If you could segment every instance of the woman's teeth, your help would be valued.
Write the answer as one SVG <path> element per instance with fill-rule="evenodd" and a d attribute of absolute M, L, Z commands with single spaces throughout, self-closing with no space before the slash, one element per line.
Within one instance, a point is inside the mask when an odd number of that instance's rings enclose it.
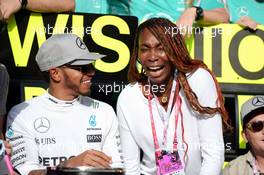
<path fill-rule="evenodd" d="M 162 66 L 154 66 L 153 67 L 149 67 L 147 68 L 151 71 L 156 71 L 162 69 Z"/>

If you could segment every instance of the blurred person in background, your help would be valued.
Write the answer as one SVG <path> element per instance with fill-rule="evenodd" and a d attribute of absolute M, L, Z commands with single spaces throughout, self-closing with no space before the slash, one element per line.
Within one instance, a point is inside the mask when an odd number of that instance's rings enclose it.
<path fill-rule="evenodd" d="M 191 0 L 164 1 L 164 0 L 125 0 L 92 0 L 88 1 L 84 0 L 76 0 L 76 7 L 75 11 L 78 12 L 91 13 L 106 14 L 125 15 L 134 16 L 138 17 L 139 23 L 143 22 L 150 18 L 157 17 L 161 17 L 166 18 L 172 21 L 177 22 L 178 27 L 184 28 L 182 33 L 190 36 L 193 24 L 195 23 L 208 24 L 224 23 L 228 23 L 228 15 L 226 9 L 224 9 L 224 4 L 216 0 L 208 0 L 205 2 L 202 0 L 195 1 Z"/>
<path fill-rule="evenodd" d="M 0 138 L 3 139 L 4 137 L 4 130 L 5 116 L 7 111 L 6 110 L 6 104 L 8 92 L 9 84 L 9 76 L 8 72 L 6 68 L 3 64 L 0 63 Z"/>
<path fill-rule="evenodd" d="M 8 72 L 6 68 L 3 64 L 0 63 L 0 140 L 3 140 L 4 146 L 5 149 L 2 148 L 2 144 L 1 146 L 1 150 L 5 150 L 6 153 L 9 157 L 11 154 L 11 146 L 8 142 L 4 140 L 4 131 L 6 115 L 6 103 L 8 94 L 9 80 L 9 76 Z"/>
<path fill-rule="evenodd" d="M 228 0 L 226 1 L 228 12 L 229 12 L 230 22 L 232 23 L 236 23 L 244 27 L 248 27 L 254 30 L 256 30 L 257 26 L 260 24 L 264 25 L 264 0 L 245 0 L 241 1 L 233 0 Z"/>
<path fill-rule="evenodd" d="M 247 27 L 251 29 L 256 30 L 257 26 L 259 25 L 263 25 L 264 23 L 264 17 L 263 19 L 264 13 L 263 14 L 264 8 L 264 0 L 245 0 L 241 1 L 233 0 L 222 0 L 223 4 L 224 4 L 224 8 L 220 8 L 221 12 L 222 10 L 223 12 L 225 7 L 227 13 L 222 13 L 223 17 L 223 18 L 228 19 L 230 23 L 234 24 L 238 24 L 242 26 L 243 27 Z M 211 15 L 212 21 L 218 21 L 219 19 L 214 14 L 212 17 Z M 208 4 L 205 1 L 201 1 L 201 6 Z"/>
<path fill-rule="evenodd" d="M 74 11 L 75 7 L 75 0 L 0 0 L 0 20 L 6 22 L 8 22 L 8 20 L 11 16 L 17 12 L 22 9 L 25 9 L 36 12 L 54 12 L 56 13 L 70 11 Z"/>
<path fill-rule="evenodd" d="M 233 160 L 224 168 L 223 173 L 225 175 L 263 175 L 264 173 L 264 116 L 264 95 L 258 95 L 251 98 L 244 103 L 241 108 L 241 120 L 243 129 L 242 134 L 244 139 L 249 145 L 250 149 L 247 154 L 240 156 Z"/>

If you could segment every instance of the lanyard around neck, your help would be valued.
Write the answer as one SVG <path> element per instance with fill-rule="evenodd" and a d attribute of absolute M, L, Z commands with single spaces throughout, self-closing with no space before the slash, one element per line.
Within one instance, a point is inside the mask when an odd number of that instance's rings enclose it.
<path fill-rule="evenodd" d="M 172 93 L 171 91 L 169 103 L 166 115 L 166 120 L 163 132 L 163 139 L 162 146 L 166 147 L 167 135 L 167 131 L 169 123 L 169 119 L 170 111 L 172 111 L 168 108 L 172 108 L 172 105 L 174 97 L 175 91 L 177 92 L 176 96 L 177 96 L 175 104 L 175 128 L 173 145 L 173 149 L 177 150 L 177 130 L 178 118 L 178 114 L 180 110 L 181 104 L 181 99 L 179 95 L 179 86 L 177 86 L 177 90 L 174 89 L 176 89 L 176 82 L 174 79 L 175 83 L 175 87 L 173 88 L 172 89 Z M 155 149 L 158 150 L 160 149 L 157 138 L 157 136 L 154 121 L 152 107 L 150 94 L 149 92 L 148 99 L 148 103 L 150 115 L 151 124 L 153 137 L 154 141 Z M 168 114 L 168 118 L 167 116 Z"/>
<path fill-rule="evenodd" d="M 164 127 L 163 134 L 163 138 L 162 145 L 165 149 L 166 148 L 167 140 L 167 132 L 169 124 L 169 121 L 170 115 L 172 111 L 172 107 L 175 94 L 176 86 L 176 81 L 177 80 L 173 79 L 173 82 L 171 90 L 170 95 L 169 101 L 166 113 L 166 115 L 164 116 L 162 111 L 160 110 L 161 106 L 157 97 L 153 92 L 153 96 L 155 97 L 155 101 L 159 115 L 163 123 Z"/>

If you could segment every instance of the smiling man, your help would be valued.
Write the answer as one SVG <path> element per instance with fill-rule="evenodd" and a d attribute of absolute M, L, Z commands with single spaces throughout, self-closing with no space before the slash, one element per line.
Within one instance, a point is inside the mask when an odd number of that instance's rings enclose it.
<path fill-rule="evenodd" d="M 43 95 L 22 103 L 16 106 L 9 112 L 7 124 L 8 130 L 6 135 L 13 148 L 11 160 L 14 167 L 23 175 L 27 174 L 34 175 L 44 173 L 43 168 L 50 166 L 55 166 L 76 167 L 81 166 L 104 167 L 122 167 L 121 159 L 119 135 L 116 116 L 112 107 L 105 103 L 90 98 L 86 96 L 90 92 L 91 80 L 95 73 L 95 71 L 91 63 L 105 55 L 90 53 L 83 41 L 77 35 L 71 34 L 58 34 L 51 37 L 45 41 L 39 50 L 36 57 L 36 62 L 50 84 L 47 92 Z"/>
<path fill-rule="evenodd" d="M 264 128 L 263 130 L 264 124 L 264 96 L 255 96 L 248 100 L 244 103 L 241 109 L 241 119 L 243 128 L 242 135 L 246 142 L 248 142 L 250 146 L 250 151 L 246 154 L 238 157 L 234 160 L 230 162 L 224 170 L 224 175 L 235 175 L 233 174 L 240 175 L 264 175 Z"/>

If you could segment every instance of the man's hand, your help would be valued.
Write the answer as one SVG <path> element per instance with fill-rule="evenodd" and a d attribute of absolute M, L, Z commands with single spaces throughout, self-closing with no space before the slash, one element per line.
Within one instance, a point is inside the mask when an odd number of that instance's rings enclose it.
<path fill-rule="evenodd" d="M 15 13 L 20 10 L 22 6 L 21 5 L 21 4 L 19 0 L 0 0 L 0 20 L 7 22 L 10 17 Z"/>
<path fill-rule="evenodd" d="M 258 23 L 249 17 L 247 16 L 244 16 L 240 17 L 240 18 L 236 23 L 244 27 L 248 27 L 254 30 L 256 30 Z"/>
<path fill-rule="evenodd" d="M 110 167 L 111 161 L 111 157 L 108 156 L 102 152 L 98 151 L 91 149 L 93 150 L 88 150 L 75 157 L 72 158 L 64 162 L 61 166 L 66 167 L 70 167 L 72 168 L 80 166 L 89 166 L 101 168 L 105 168 Z"/>
<path fill-rule="evenodd" d="M 6 141 L 2 141 L 4 142 L 5 150 L 7 155 L 11 156 L 12 148 L 10 143 Z"/>

